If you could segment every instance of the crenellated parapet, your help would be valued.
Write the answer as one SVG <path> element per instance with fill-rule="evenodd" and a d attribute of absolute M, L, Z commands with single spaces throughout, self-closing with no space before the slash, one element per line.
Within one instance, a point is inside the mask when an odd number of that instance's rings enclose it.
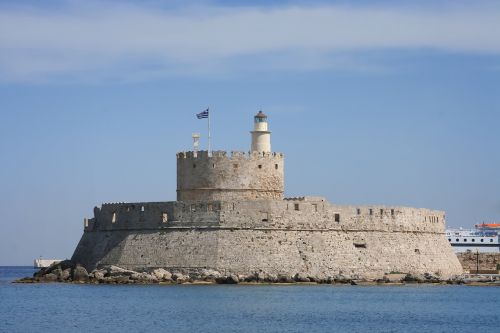
<path fill-rule="evenodd" d="M 284 154 L 275 152 L 244 152 L 234 151 L 229 153 L 222 151 L 214 151 L 210 154 L 206 151 L 193 152 L 189 151 L 177 153 L 177 200 L 182 201 L 243 200 L 268 199 L 282 199 L 284 187 Z"/>

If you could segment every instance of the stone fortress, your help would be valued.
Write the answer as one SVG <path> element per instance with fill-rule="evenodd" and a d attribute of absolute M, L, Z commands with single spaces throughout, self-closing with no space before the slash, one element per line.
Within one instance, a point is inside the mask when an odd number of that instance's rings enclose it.
<path fill-rule="evenodd" d="M 94 209 L 94 217 L 84 221 L 84 233 L 71 259 L 89 270 L 111 265 L 138 271 L 159 268 L 188 273 L 203 270 L 214 270 L 229 275 L 248 276 L 258 274 L 278 276 L 302 276 L 320 279 L 343 276 L 365 279 L 378 279 L 389 273 L 432 274 L 444 279 L 461 274 L 462 268 L 444 235 L 445 216 L 443 211 L 394 206 L 350 206 L 333 204 L 321 197 L 284 198 L 284 154 L 271 151 L 270 134 L 266 115 L 260 111 L 254 118 L 250 153 L 217 151 L 181 152 L 177 154 L 177 202 L 108 203 Z"/>

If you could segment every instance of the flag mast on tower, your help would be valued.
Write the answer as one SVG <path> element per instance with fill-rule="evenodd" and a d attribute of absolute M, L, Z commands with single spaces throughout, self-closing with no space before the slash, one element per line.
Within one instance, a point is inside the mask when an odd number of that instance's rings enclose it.
<path fill-rule="evenodd" d="M 196 115 L 198 119 L 202 119 L 207 118 L 208 120 L 208 155 L 211 156 L 211 141 L 210 124 L 210 120 L 209 109 L 207 106 L 207 109 L 200 113 L 196 114 Z"/>

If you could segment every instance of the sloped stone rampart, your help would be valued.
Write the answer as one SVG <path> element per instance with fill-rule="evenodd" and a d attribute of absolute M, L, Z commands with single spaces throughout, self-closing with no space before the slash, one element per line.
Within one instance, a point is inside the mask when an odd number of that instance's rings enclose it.
<path fill-rule="evenodd" d="M 101 208 L 96 208 L 94 218 L 86 220 L 85 232 L 71 259 L 86 267 L 89 271 L 99 266 L 114 265 L 134 270 L 157 267 L 186 270 L 213 269 L 228 274 L 249 274 L 263 272 L 270 274 L 292 276 L 296 274 L 321 278 L 340 274 L 373 279 L 382 277 L 385 273 L 398 272 L 416 274 L 431 273 L 446 277 L 462 273 L 461 266 L 444 235 L 444 212 L 395 206 L 352 206 L 332 205 L 322 198 L 314 197 L 279 200 L 185 202 L 131 203 L 104 204 Z"/>

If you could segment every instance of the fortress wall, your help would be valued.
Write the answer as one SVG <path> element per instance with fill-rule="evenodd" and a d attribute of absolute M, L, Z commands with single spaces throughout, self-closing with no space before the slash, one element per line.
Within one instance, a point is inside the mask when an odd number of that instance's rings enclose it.
<path fill-rule="evenodd" d="M 236 274 L 251 274 L 260 270 L 274 274 L 292 274 L 301 273 L 318 277 L 332 276 L 338 274 L 356 275 L 369 278 L 380 277 L 385 273 L 398 271 L 408 273 L 438 272 L 443 276 L 461 273 L 461 267 L 443 233 L 444 223 L 444 214 L 438 211 L 401 207 L 379 206 L 346 206 L 332 205 L 321 198 L 307 197 L 302 199 L 219 202 L 180 202 L 104 204 L 101 209 L 96 208 L 93 221 L 86 230 L 72 258 L 89 269 L 104 265 L 116 265 L 131 269 L 140 269 L 146 267 L 163 267 L 173 269 L 189 269 L 211 268 Z M 162 215 L 165 211 L 168 215 L 167 223 L 163 222 Z M 116 222 L 111 221 L 116 212 Z M 339 222 L 335 221 L 338 213 Z"/>
<path fill-rule="evenodd" d="M 199 202 L 186 203 L 180 202 L 145 202 L 141 203 L 109 203 L 103 204 L 101 208 L 94 207 L 94 218 L 87 220 L 84 230 L 88 232 L 100 230 L 100 231 L 123 230 L 127 229 L 131 230 L 135 230 L 139 229 L 144 230 L 157 230 L 184 221 L 186 225 L 214 223 L 218 223 L 220 207 L 220 203 L 216 202 L 203 203 Z"/>
<path fill-rule="evenodd" d="M 177 201 L 250 200 L 258 198 L 279 199 L 283 198 L 284 182 L 284 159 L 282 153 L 264 153 L 254 152 L 247 154 L 240 152 L 233 152 L 230 157 L 224 151 L 214 151 L 209 158 L 207 151 L 199 151 L 196 156 L 193 152 L 183 152 L 177 154 Z"/>
<path fill-rule="evenodd" d="M 218 244 L 218 269 L 228 273 L 245 274 L 261 270 L 267 273 L 291 275 L 298 273 L 316 277 L 327 277 L 339 274 L 369 278 L 381 278 L 385 273 L 398 272 L 417 274 L 432 273 L 447 277 L 461 273 L 461 267 L 451 248 L 442 235 L 435 234 L 368 232 L 322 231 L 274 231 L 222 230 L 220 234 Z"/>
<path fill-rule="evenodd" d="M 142 269 L 159 267 L 175 269 L 180 268 L 186 269 L 195 268 L 216 267 L 217 253 L 217 232 L 208 230 L 170 230 L 139 230 L 135 231 L 129 230 L 124 230 L 89 232 L 84 233 L 73 255 L 72 260 L 81 264 L 89 270 L 108 265 L 116 265 L 123 268 L 140 270 Z"/>
<path fill-rule="evenodd" d="M 226 202 L 222 204 L 222 210 L 220 216 L 220 225 L 227 227 L 256 228 L 310 229 L 357 230 L 376 230 L 385 231 L 443 233 L 445 224 L 444 213 L 440 211 L 394 206 L 355 206 L 331 205 L 323 199 L 309 200 L 288 200 L 280 201 L 260 200 L 236 202 Z"/>
<path fill-rule="evenodd" d="M 300 273 L 315 277 L 326 277 L 340 274 L 365 278 L 381 278 L 385 273 L 398 272 L 417 274 L 435 273 L 445 277 L 461 273 L 461 266 L 445 238 L 439 234 L 368 232 L 364 231 L 352 232 L 329 230 L 321 231 L 299 230 L 185 229 L 167 229 L 159 231 L 146 230 L 141 231 L 124 230 L 114 231 L 86 232 L 82 238 L 72 259 L 90 269 L 105 265 L 115 265 L 130 269 L 139 270 L 143 268 L 163 267 L 172 270 L 196 270 L 204 268 L 212 268 L 225 273 L 250 274 L 261 271 L 270 274 L 294 275 Z"/>
<path fill-rule="evenodd" d="M 85 231 L 102 230 L 147 229 L 156 230 L 173 226 L 180 227 L 189 227 L 218 226 L 230 228 L 251 228 L 340 230 L 386 231 L 440 233 L 444 233 L 444 213 L 439 211 L 393 206 L 355 206 L 333 205 L 321 198 L 308 198 L 300 200 L 272 200 L 190 202 L 126 203 L 103 204 L 101 208 L 94 208 L 94 218 L 89 220 Z"/>

